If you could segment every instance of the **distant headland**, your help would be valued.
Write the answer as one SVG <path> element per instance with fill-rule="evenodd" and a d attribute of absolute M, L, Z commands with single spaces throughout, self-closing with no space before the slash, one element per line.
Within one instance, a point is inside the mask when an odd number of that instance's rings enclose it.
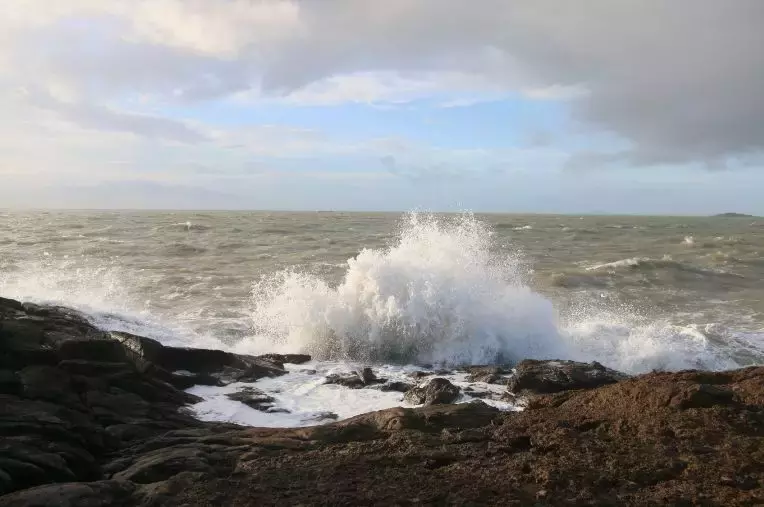
<path fill-rule="evenodd" d="M 731 212 L 728 212 L 724 213 L 713 215 L 715 217 L 755 217 L 755 215 L 746 214 Z"/>

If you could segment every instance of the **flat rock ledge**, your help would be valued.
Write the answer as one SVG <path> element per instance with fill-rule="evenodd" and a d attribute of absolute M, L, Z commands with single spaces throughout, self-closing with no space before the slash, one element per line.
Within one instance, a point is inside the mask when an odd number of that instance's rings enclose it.
<path fill-rule="evenodd" d="M 603 384 L 562 381 L 540 389 L 517 383 L 512 389 L 533 394 L 523 412 L 501 412 L 481 401 L 384 410 L 309 428 L 246 428 L 232 424 L 199 422 L 184 408 L 197 399 L 182 390 L 194 383 L 222 384 L 238 380 L 286 374 L 283 363 L 307 360 L 305 356 L 245 356 L 216 351 L 171 348 L 142 337 L 98 330 L 77 312 L 62 308 L 38 306 L 0 298 L 0 507 L 97 506 L 402 505 L 764 505 L 764 367 L 754 367 L 718 373 L 691 371 L 617 378 Z M 519 363 L 513 376 L 504 371 L 476 371 L 493 382 L 524 378 Z M 252 391 L 252 403 L 267 403 Z"/>

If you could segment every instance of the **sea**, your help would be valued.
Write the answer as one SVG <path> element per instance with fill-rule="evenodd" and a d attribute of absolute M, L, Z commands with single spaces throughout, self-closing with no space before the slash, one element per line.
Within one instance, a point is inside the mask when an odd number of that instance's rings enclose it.
<path fill-rule="evenodd" d="M 260 426 L 303 426 L 405 404 L 402 393 L 326 385 L 325 376 L 371 366 L 379 377 L 411 382 L 411 372 L 431 368 L 466 390 L 482 389 L 484 401 L 507 411 L 521 408 L 501 399 L 502 386 L 472 384 L 459 366 L 483 364 L 511 365 L 525 358 L 595 361 L 627 373 L 689 369 L 722 370 L 764 363 L 764 217 L 677 217 L 402 213 L 147 211 L 0 211 L 0 296 L 77 308 L 103 329 L 126 331 L 154 338 L 168 345 L 225 349 L 238 353 L 299 352 L 313 355 L 311 363 L 289 366 L 290 374 L 253 383 L 276 400 L 277 412 L 261 412 L 226 397 L 242 385 L 191 388 L 203 401 L 191 407 L 200 418 Z M 459 402 L 474 399 L 465 392 Z"/>

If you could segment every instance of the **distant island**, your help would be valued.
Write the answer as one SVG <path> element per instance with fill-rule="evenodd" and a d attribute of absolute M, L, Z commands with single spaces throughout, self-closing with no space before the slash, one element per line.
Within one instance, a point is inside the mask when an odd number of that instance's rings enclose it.
<path fill-rule="evenodd" d="M 712 216 L 716 217 L 754 217 L 754 215 L 744 214 L 740 213 L 728 212 L 727 213 L 723 213 L 715 215 Z"/>

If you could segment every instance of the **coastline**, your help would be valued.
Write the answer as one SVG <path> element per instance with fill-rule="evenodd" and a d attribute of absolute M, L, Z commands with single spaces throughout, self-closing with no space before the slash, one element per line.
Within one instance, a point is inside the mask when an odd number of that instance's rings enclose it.
<path fill-rule="evenodd" d="M 587 383 L 582 363 L 546 362 L 527 366 L 529 380 L 554 378 L 552 383 L 519 383 L 517 369 L 508 380 L 525 395 L 526 410 L 506 413 L 479 401 L 455 404 L 441 398 L 443 390 L 431 395 L 441 402 L 414 408 L 393 408 L 304 428 L 252 428 L 228 423 L 199 421 L 186 408 L 199 399 L 185 390 L 194 385 L 214 385 L 288 374 L 283 364 L 307 360 L 305 355 L 248 356 L 213 350 L 166 347 L 148 338 L 99 330 L 78 312 L 60 307 L 46 307 L 0 298 L 1 393 L 0 426 L 6 436 L 0 450 L 0 506 L 70 505 L 271 505 L 445 504 L 522 505 L 622 504 L 639 505 L 690 503 L 748 505 L 763 501 L 764 473 L 756 463 L 764 462 L 764 366 L 720 372 L 692 371 L 609 377 L 606 383 Z M 371 377 L 360 375 L 361 382 L 373 383 Z M 502 377 L 501 371 L 481 372 Z"/>

